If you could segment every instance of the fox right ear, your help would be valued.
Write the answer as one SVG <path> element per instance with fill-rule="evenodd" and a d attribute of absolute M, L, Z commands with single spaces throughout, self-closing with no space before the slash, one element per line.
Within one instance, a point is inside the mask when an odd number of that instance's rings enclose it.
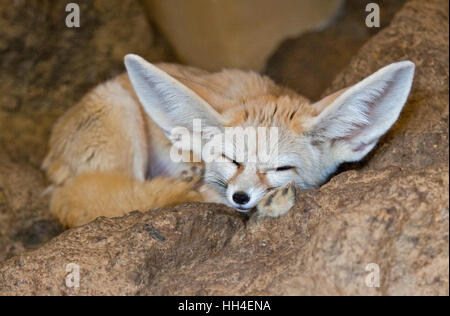
<path fill-rule="evenodd" d="M 130 54 L 125 57 L 125 63 L 131 82 L 138 97 L 146 112 L 153 120 L 164 132 L 169 139 L 173 130 L 182 127 L 194 133 L 194 128 L 193 124 L 194 120 L 201 120 L 201 131 L 207 131 L 213 128 L 223 130 L 223 117 L 216 111 L 204 100 L 193 91 L 165 72 L 135 54 Z"/>
<path fill-rule="evenodd" d="M 321 138 L 321 141 L 330 143 L 330 153 L 338 163 L 356 161 L 362 159 L 376 144 L 380 137 L 386 133 L 396 121 L 408 97 L 412 85 L 415 67 L 409 60 L 388 65 L 350 88 L 337 92 L 313 105 L 320 113 L 310 121 L 306 127 L 311 136 Z"/>

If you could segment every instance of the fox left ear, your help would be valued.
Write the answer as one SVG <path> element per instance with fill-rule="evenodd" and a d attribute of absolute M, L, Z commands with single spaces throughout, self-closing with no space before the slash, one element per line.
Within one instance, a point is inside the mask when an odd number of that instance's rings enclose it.
<path fill-rule="evenodd" d="M 338 92 L 312 105 L 322 112 L 305 125 L 309 134 L 323 141 L 328 141 L 333 155 L 338 163 L 357 161 L 362 159 L 376 144 L 380 137 L 386 133 L 397 120 L 401 111 L 407 100 L 413 81 L 415 66 L 411 61 L 404 61 L 388 65 L 350 88 Z"/>
<path fill-rule="evenodd" d="M 191 150 L 200 156 L 200 153 L 195 151 L 202 148 L 192 148 L 190 142 L 185 143 L 178 140 L 176 131 L 180 128 L 185 129 L 191 134 L 208 132 L 212 134 L 223 129 L 224 119 L 214 108 L 192 90 L 168 74 L 137 55 L 130 54 L 125 57 L 125 63 L 130 80 L 137 95 L 146 112 L 172 142 L 181 149 L 186 150 Z M 194 127 L 197 119 L 199 123 L 198 128 Z"/>

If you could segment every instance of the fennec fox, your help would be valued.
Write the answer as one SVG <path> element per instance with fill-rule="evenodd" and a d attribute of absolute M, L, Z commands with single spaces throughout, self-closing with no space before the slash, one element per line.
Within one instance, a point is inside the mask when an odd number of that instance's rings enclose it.
<path fill-rule="evenodd" d="M 68 227 L 82 225 L 100 216 L 120 216 L 134 210 L 145 210 L 193 201 L 224 203 L 244 213 L 255 208 L 260 216 L 278 217 L 284 214 L 295 204 L 295 188 L 305 189 L 318 187 L 344 162 L 358 161 L 365 156 L 396 121 L 407 99 L 413 81 L 414 63 L 407 61 L 391 64 L 353 86 L 335 93 L 313 104 L 303 97 L 288 89 L 280 87 L 269 79 L 255 73 L 232 70 L 210 73 L 194 68 L 170 64 L 152 65 L 137 55 L 127 55 L 124 60 L 128 72 L 95 88 L 61 118 L 54 127 L 50 141 L 50 150 L 42 165 L 51 181 L 51 211 Z M 266 161 L 239 160 L 235 157 L 248 157 L 252 143 L 240 144 L 250 135 L 249 128 L 276 128 L 276 139 L 271 139 Z M 215 147 L 214 159 L 203 160 L 207 140 L 215 139 L 232 127 L 241 129 L 235 135 L 246 134 L 246 137 L 225 138 L 224 144 Z M 180 141 L 180 134 L 174 133 L 178 128 L 192 136 L 193 141 Z M 174 153 L 181 153 L 185 160 L 174 159 Z"/>

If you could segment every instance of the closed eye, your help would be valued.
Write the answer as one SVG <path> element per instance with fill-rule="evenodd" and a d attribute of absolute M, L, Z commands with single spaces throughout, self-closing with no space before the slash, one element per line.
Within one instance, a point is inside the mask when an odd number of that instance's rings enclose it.
<path fill-rule="evenodd" d="M 277 168 L 276 167 L 276 171 L 285 171 L 290 170 L 295 168 L 292 166 L 282 166 Z"/>
<path fill-rule="evenodd" d="M 222 157 L 230 161 L 238 167 L 241 167 L 241 164 L 236 161 L 235 160 L 228 157 L 223 154 L 222 153 Z"/>

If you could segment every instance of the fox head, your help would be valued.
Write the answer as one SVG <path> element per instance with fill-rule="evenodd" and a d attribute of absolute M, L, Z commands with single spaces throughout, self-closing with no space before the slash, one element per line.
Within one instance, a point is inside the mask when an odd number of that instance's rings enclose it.
<path fill-rule="evenodd" d="M 220 158 L 205 162 L 205 182 L 223 196 L 223 202 L 243 212 L 250 210 L 260 202 L 269 191 L 292 181 L 302 189 L 314 188 L 326 181 L 339 165 L 345 162 L 359 161 L 372 150 L 382 135 L 386 133 L 397 120 L 410 92 L 413 79 L 415 66 L 411 61 L 398 62 L 385 67 L 355 85 L 337 92 L 313 104 L 306 103 L 304 98 L 293 96 L 277 96 L 267 95 L 245 99 L 221 114 L 193 91 L 163 71 L 135 55 L 126 55 L 125 62 L 130 79 L 140 101 L 148 114 L 177 146 L 203 157 L 201 152 L 191 144 L 180 145 L 170 134 L 174 129 L 182 127 L 193 135 L 200 131 L 194 127 L 194 119 L 200 122 L 202 131 L 213 131 L 214 137 L 226 134 L 226 129 L 234 126 L 236 135 L 245 137 L 220 138 L 225 139 L 224 144 L 216 154 Z M 268 139 L 265 161 L 248 159 L 252 151 L 259 150 L 259 132 L 253 143 L 249 143 L 248 138 L 252 128 L 276 128 L 276 138 L 272 139 L 268 130 L 265 134 Z"/>

